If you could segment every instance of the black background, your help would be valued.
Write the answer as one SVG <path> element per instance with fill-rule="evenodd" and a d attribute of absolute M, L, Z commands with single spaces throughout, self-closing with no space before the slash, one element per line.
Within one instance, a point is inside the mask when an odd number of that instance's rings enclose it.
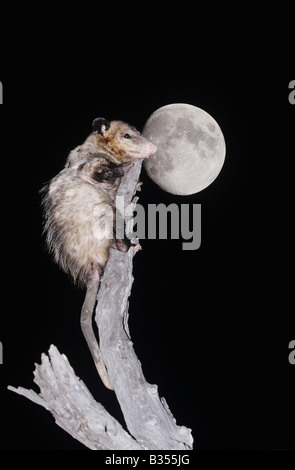
<path fill-rule="evenodd" d="M 152 112 L 165 104 L 183 102 L 203 108 L 218 122 L 225 136 L 227 152 L 224 167 L 215 182 L 200 193 L 184 197 L 173 196 L 161 190 L 142 172 L 143 187 L 139 202 L 147 208 L 149 203 L 202 204 L 202 244 L 197 251 L 182 251 L 181 240 L 141 240 L 143 250 L 134 259 L 134 282 L 130 303 L 130 328 L 133 342 L 147 381 L 158 385 L 178 423 L 192 428 L 196 449 L 286 449 L 295 447 L 294 367 L 288 363 L 289 342 L 295 338 L 293 296 L 293 239 L 292 174 L 294 166 L 294 107 L 288 101 L 288 84 L 295 76 L 291 52 L 291 12 L 272 10 L 259 12 L 240 6 L 236 9 L 201 12 L 199 6 L 183 4 L 115 3 L 96 2 L 96 7 L 72 7 L 67 11 L 19 7 L 2 17 L 8 26 L 1 38 L 1 79 L 4 91 L 4 103 L 0 108 L 1 116 L 3 277 L 7 282 L 3 288 L 0 339 L 3 344 L 3 363 L 1 367 L 1 448 L 9 450 L 57 450 L 86 449 L 55 425 L 51 415 L 33 403 L 6 390 L 7 385 L 32 387 L 34 364 L 53 342 L 63 353 L 96 398 L 123 424 L 122 415 L 114 394 L 101 386 L 80 330 L 79 315 L 84 296 L 54 264 L 45 251 L 39 191 L 43 184 L 61 170 L 68 152 L 83 141 L 90 132 L 92 119 L 98 116 L 130 122 L 140 130 Z"/>

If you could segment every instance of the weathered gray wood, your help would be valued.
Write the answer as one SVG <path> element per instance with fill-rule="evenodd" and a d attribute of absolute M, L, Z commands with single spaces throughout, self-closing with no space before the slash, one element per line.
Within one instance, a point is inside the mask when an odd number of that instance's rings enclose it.
<path fill-rule="evenodd" d="M 74 373 L 66 357 L 60 354 L 54 346 L 50 347 L 49 353 L 50 359 L 43 353 L 41 365 L 36 365 L 34 380 L 40 388 L 40 395 L 31 390 L 9 387 L 9 389 L 25 396 L 49 410 L 53 415 L 58 425 L 64 429 L 90 449 L 112 449 L 187 450 L 192 449 L 193 440 L 190 429 L 183 426 L 178 426 L 164 398 L 159 398 L 157 386 L 146 383 L 140 363 L 134 351 L 128 327 L 128 301 L 133 281 L 132 270 L 134 254 L 140 249 L 138 243 L 126 253 L 115 250 L 111 250 L 109 259 L 102 278 L 99 290 L 95 317 L 99 332 L 101 353 L 108 370 L 109 376 L 124 416 L 130 435 L 124 431 L 122 427 L 104 408 L 100 403 L 95 402 L 85 385 Z M 124 213 L 125 223 L 131 215 L 137 199 L 134 195 L 142 163 L 138 160 L 122 181 L 118 192 Z"/>
<path fill-rule="evenodd" d="M 121 407 L 128 429 L 138 442 L 150 449 L 187 449 L 192 447 L 192 438 L 190 429 L 177 425 L 164 399 L 160 399 L 156 385 L 151 385 L 145 381 L 140 362 L 135 354 L 128 330 L 128 300 L 133 282 L 132 269 L 133 256 L 138 249 L 133 247 L 126 254 L 112 249 L 100 286 L 96 310 L 96 321 L 99 331 L 100 344 L 101 352 L 109 373 L 110 379 Z M 125 179 L 119 189 L 118 194 L 124 194 L 124 200 L 125 208 L 132 208 L 131 204 L 133 196 L 133 192 L 139 173 L 136 166 L 134 173 Z"/>
<path fill-rule="evenodd" d="M 83 382 L 76 376 L 65 355 L 61 355 L 55 346 L 51 345 L 49 352 L 49 357 L 42 353 L 41 364 L 35 364 L 34 381 L 40 388 L 40 394 L 22 387 L 16 388 L 9 386 L 9 390 L 13 391 L 21 395 L 42 406 L 52 413 L 57 424 L 71 435 L 90 449 L 95 450 L 113 450 L 126 449 L 141 450 L 145 448 L 140 446 L 104 408 L 100 403 L 96 402 Z"/>

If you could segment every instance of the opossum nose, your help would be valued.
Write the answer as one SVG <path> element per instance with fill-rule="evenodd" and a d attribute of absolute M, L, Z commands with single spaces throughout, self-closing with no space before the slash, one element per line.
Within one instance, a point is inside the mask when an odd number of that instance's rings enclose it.
<path fill-rule="evenodd" d="M 152 155 L 156 153 L 157 149 L 157 148 L 154 144 L 150 143 L 149 144 L 149 155 Z"/>

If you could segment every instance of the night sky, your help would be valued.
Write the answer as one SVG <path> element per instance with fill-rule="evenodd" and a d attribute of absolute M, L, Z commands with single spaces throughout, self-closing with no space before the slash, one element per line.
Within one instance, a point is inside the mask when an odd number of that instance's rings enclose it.
<path fill-rule="evenodd" d="M 1 19 L 11 26 L 1 33 L 1 75 L 4 103 L 0 108 L 1 117 L 3 274 L 2 307 L 0 337 L 3 347 L 3 363 L 0 367 L 1 381 L 1 449 L 6 450 L 68 450 L 85 448 L 55 424 L 52 416 L 46 410 L 7 390 L 7 385 L 34 388 L 32 370 L 52 343 L 67 356 L 76 373 L 86 384 L 96 399 L 123 424 L 122 415 L 114 394 L 101 385 L 80 329 L 79 316 L 84 295 L 53 262 L 45 250 L 39 192 L 43 185 L 60 171 L 70 150 L 82 143 L 91 131 L 91 122 L 96 116 L 127 121 L 141 130 L 149 116 L 159 107 L 172 103 L 188 103 L 204 109 L 219 123 L 226 141 L 226 158 L 223 168 L 215 182 L 201 192 L 191 196 L 174 196 L 158 188 L 142 170 L 143 185 L 139 201 L 146 209 L 149 204 L 202 204 L 202 241 L 198 251 L 182 251 L 182 240 L 141 240 L 143 249 L 134 259 L 134 283 L 130 300 L 130 329 L 133 343 L 147 381 L 158 385 L 178 423 L 192 428 L 196 450 L 243 450 L 295 448 L 294 366 L 288 362 L 289 342 L 295 339 L 293 296 L 293 192 L 295 108 L 288 100 L 288 84 L 295 76 L 294 61 L 291 54 L 291 21 L 287 12 L 268 11 L 263 14 L 248 10 L 201 12 L 192 7 L 141 4 L 130 2 L 107 6 L 106 2 L 97 2 L 95 7 L 72 7 L 70 12 L 35 10 L 22 6 Z"/>

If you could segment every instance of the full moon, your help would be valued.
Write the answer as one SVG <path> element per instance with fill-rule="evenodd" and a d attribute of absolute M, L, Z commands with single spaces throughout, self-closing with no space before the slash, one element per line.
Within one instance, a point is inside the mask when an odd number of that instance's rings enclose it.
<path fill-rule="evenodd" d="M 143 135 L 157 146 L 157 152 L 144 161 L 145 170 L 151 179 L 164 190 L 175 195 L 190 195 L 201 191 L 210 185 L 216 178 L 220 172 L 225 158 L 225 142 L 223 134 L 219 126 L 210 114 L 199 108 L 188 104 L 177 103 L 164 106 L 156 110 L 148 119 L 143 130 Z"/>

